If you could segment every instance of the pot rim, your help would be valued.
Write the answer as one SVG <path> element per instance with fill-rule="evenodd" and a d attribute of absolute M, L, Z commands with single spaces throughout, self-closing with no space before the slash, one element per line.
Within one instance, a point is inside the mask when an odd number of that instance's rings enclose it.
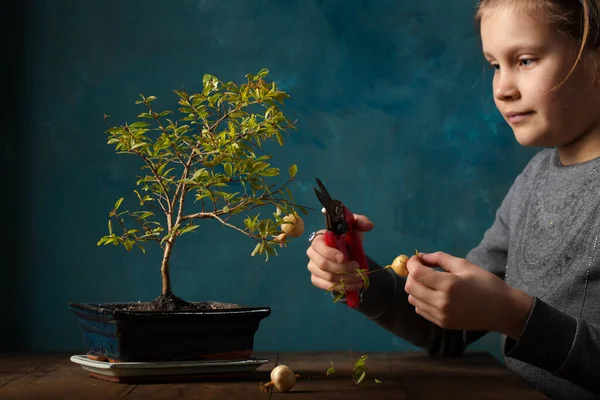
<path fill-rule="evenodd" d="M 118 310 L 106 307 L 112 305 L 120 305 L 135 304 L 138 302 L 112 302 L 94 303 L 72 302 L 68 303 L 70 309 L 74 311 L 90 311 L 115 315 L 129 315 L 150 316 L 169 315 L 167 316 L 182 315 L 198 315 L 207 314 L 214 315 L 225 314 L 229 315 L 234 314 L 240 314 L 244 315 L 251 314 L 271 314 L 271 307 L 252 307 L 231 303 L 215 301 L 205 301 L 209 303 L 230 304 L 238 307 L 222 309 L 186 310 L 163 311 L 141 310 Z"/>

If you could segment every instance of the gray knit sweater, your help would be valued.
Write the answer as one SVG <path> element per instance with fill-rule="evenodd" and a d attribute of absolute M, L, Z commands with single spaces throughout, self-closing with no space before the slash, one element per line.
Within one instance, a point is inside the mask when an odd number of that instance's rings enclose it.
<path fill-rule="evenodd" d="M 503 351 L 507 367 L 550 397 L 556 399 L 593 399 L 600 395 L 600 250 L 597 245 L 600 231 L 600 179 L 596 176 L 600 168 L 600 158 L 572 166 L 561 166 L 556 149 L 545 149 L 536 154 L 515 181 L 497 212 L 495 220 L 478 246 L 469 252 L 465 258 L 502 278 L 510 285 L 520 289 L 534 297 L 534 305 L 518 342 L 504 336 Z M 362 293 L 359 311 L 381 326 L 433 355 L 460 356 L 465 348 L 487 332 L 482 332 L 441 329 L 415 313 L 413 306 L 408 303 L 404 285 L 405 280 L 388 270 L 370 275 L 370 287 Z M 370 269 L 382 268 L 374 261 L 369 259 Z"/>

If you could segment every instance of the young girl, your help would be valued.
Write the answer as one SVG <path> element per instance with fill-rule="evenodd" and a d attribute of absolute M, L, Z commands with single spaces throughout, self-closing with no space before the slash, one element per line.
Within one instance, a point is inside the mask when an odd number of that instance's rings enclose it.
<path fill-rule="evenodd" d="M 485 58 L 494 69 L 493 93 L 497 107 L 513 130 L 516 139 L 521 145 L 546 148 L 535 155 L 514 182 L 479 245 L 462 259 L 440 252 L 413 256 L 408 263 L 409 276 L 404 280 L 389 269 L 370 274 L 370 288 L 363 290 L 360 278 L 348 284 L 347 290 L 361 290 L 360 312 L 383 327 L 432 354 L 459 356 L 468 345 L 490 331 L 500 332 L 505 337 L 503 350 L 508 367 L 550 397 L 558 399 L 592 399 L 600 394 L 600 31 L 600 0 L 480 0 L 477 15 Z M 307 251 L 312 284 L 319 288 L 328 289 L 347 277 L 336 273 L 354 271 L 358 264 L 340 259 L 342 253 L 326 246 L 322 235 L 316 235 Z M 358 216 L 359 229 L 370 231 L 374 226 L 366 217 Z M 369 258 L 371 271 L 382 268 Z"/>

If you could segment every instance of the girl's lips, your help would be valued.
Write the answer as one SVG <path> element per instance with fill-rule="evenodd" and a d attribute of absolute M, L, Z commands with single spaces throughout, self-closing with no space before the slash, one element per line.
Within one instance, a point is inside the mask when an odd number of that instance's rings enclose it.
<path fill-rule="evenodd" d="M 522 113 L 507 113 L 506 117 L 510 123 L 516 123 L 520 122 L 524 120 L 533 114 L 533 112 L 524 112 Z"/>

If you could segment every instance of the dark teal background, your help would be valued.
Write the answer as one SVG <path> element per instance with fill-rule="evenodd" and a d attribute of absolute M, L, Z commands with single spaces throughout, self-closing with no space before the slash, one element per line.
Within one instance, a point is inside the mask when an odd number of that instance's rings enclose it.
<path fill-rule="evenodd" d="M 510 184 L 532 154 L 532 150 L 520 148 L 492 103 L 490 80 L 473 21 L 474 1 L 245 0 L 95 1 L 40 0 L 21 7 L 21 28 L 6 32 L 4 115 L 5 126 L 3 207 L 5 212 L 1 289 L 7 305 L 2 331 L 3 348 L 42 351 L 81 351 L 81 333 L 66 303 L 151 300 L 160 294 L 160 255 L 155 250 L 146 255 L 114 247 L 96 247 L 97 240 L 106 232 L 107 214 L 118 197 L 127 197 L 122 207 L 135 206 L 132 194 L 140 165 L 137 159 L 116 154 L 105 142 L 103 112 L 111 115 L 115 124 L 130 121 L 142 110 L 133 103 L 140 93 L 157 96 L 159 108 L 175 107 L 173 89 L 199 87 L 204 72 L 222 79 L 242 81 L 245 75 L 268 67 L 271 78 L 292 96 L 284 106 L 289 119 L 298 119 L 297 130 L 275 156 L 283 169 L 293 162 L 299 166 L 298 178 L 291 186 L 299 203 L 320 209 L 313 188 L 316 175 L 354 212 L 367 214 L 377 226 L 364 243 L 369 256 L 385 264 L 402 252 L 443 250 L 461 257 L 480 240 Z M 252 240 L 207 221 L 199 231 L 180 240 L 171 264 L 174 293 L 189 300 L 217 300 L 272 307 L 272 315 L 262 322 L 254 343 L 258 350 L 406 350 L 415 348 L 338 303 L 310 284 L 306 253 L 308 233 L 323 227 L 322 215 L 314 212 L 305 218 L 306 234 L 266 264 L 261 257 L 251 258 Z M 499 355 L 498 335 L 489 335 L 473 346 Z"/>

